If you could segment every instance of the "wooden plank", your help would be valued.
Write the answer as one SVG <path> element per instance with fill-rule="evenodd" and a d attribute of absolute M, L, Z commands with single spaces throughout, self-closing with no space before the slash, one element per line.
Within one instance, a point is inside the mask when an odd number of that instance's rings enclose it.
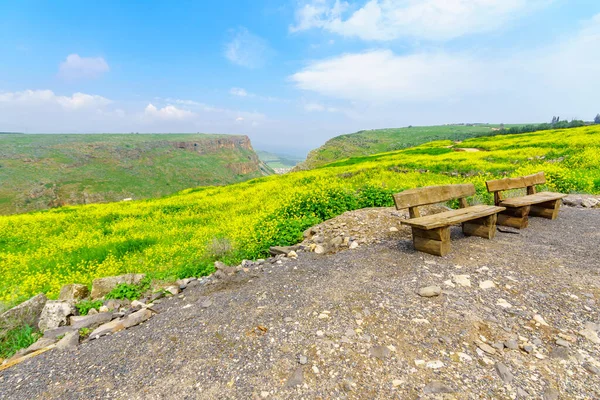
<path fill-rule="evenodd" d="M 550 202 L 543 203 L 539 205 L 531 206 L 530 216 L 532 216 L 545 218 L 553 220 L 557 218 L 562 201 L 563 200 L 560 199 Z"/>
<path fill-rule="evenodd" d="M 397 209 L 403 209 L 412 207 L 439 203 L 458 198 L 471 196 L 475 194 L 475 188 L 473 184 L 459 184 L 457 185 L 453 185 L 433 186 L 411 189 L 393 195 L 395 203 Z"/>
<path fill-rule="evenodd" d="M 421 216 L 420 213 L 419 209 L 416 207 L 410 207 L 409 210 L 409 215 L 411 219 L 414 218 L 418 218 Z"/>
<path fill-rule="evenodd" d="M 527 228 L 528 224 L 528 216 L 520 217 L 515 217 L 500 213 L 497 217 L 497 225 L 511 227 L 519 229 Z"/>
<path fill-rule="evenodd" d="M 450 241 L 450 231 L 449 227 L 437 228 L 438 229 L 425 230 L 414 227 L 412 227 L 412 233 L 413 237 L 419 237 L 429 239 L 444 241 Z"/>
<path fill-rule="evenodd" d="M 403 224 L 426 230 L 457 224 L 499 213 L 505 209 L 504 207 L 500 207 L 484 205 L 477 205 L 471 207 L 430 215 L 424 217 L 406 220 L 402 221 Z"/>
<path fill-rule="evenodd" d="M 423 238 L 419 237 L 413 237 L 413 243 L 416 250 L 424 252 L 430 254 L 438 256 L 444 256 L 448 254 L 450 250 L 450 241 L 441 241 L 430 239 Z"/>
<path fill-rule="evenodd" d="M 486 184 L 488 192 L 494 192 L 515 189 L 524 188 L 528 186 L 533 186 L 537 184 L 542 184 L 546 182 L 543 171 L 539 173 L 523 177 L 507 178 L 496 180 L 487 181 Z"/>
<path fill-rule="evenodd" d="M 476 236 L 488 239 L 494 238 L 496 233 L 496 227 L 497 215 L 493 213 L 493 215 L 464 223 L 462 225 L 462 230 L 464 235 L 471 236 Z"/>
<path fill-rule="evenodd" d="M 538 204 L 556 200 L 566 197 L 568 195 L 564 194 L 551 192 L 540 192 L 533 195 L 518 197 L 508 198 L 504 200 L 499 205 L 503 207 L 508 207 L 512 208 Z"/>
<path fill-rule="evenodd" d="M 504 211 L 501 213 L 503 214 L 516 217 L 523 217 L 528 215 L 530 210 L 530 206 L 524 206 L 522 207 L 508 208 Z"/>
<path fill-rule="evenodd" d="M 468 203 L 467 199 L 465 198 L 460 198 L 459 200 L 459 204 L 460 208 L 465 208 L 469 206 Z"/>

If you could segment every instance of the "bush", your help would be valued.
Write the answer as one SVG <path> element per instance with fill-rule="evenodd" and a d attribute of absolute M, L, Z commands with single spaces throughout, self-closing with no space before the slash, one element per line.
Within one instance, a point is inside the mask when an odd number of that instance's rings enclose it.
<path fill-rule="evenodd" d="M 0 341 L 0 358 L 8 358 L 15 354 L 20 349 L 28 347 L 37 341 L 41 336 L 41 334 L 29 326 L 25 326 L 9 330 Z"/>
<path fill-rule="evenodd" d="M 93 301 L 89 300 L 82 300 L 75 305 L 80 315 L 84 316 L 88 314 L 89 311 L 93 308 L 97 310 L 103 305 L 102 301 L 98 300 Z"/>

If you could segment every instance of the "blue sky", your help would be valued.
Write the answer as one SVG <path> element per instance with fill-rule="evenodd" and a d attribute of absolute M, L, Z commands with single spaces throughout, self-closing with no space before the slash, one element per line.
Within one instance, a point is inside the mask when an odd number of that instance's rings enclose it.
<path fill-rule="evenodd" d="M 589 0 L 367 0 L 348 2 L 332 0 L 283 1 L 259 0 L 218 2 L 110 1 L 0 1 L 0 131 L 49 132 L 194 132 L 249 134 L 256 148 L 303 153 L 334 136 L 363 129 L 463 122 L 538 122 L 559 115 L 564 118 L 592 119 L 600 110 L 597 94 L 600 90 L 600 2 Z"/>

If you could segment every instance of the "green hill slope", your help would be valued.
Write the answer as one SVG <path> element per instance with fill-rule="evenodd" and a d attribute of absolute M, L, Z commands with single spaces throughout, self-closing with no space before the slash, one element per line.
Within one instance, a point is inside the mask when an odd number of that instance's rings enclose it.
<path fill-rule="evenodd" d="M 288 245 L 300 241 L 305 228 L 350 210 L 365 207 L 392 205 L 392 193 L 409 188 L 437 184 L 473 182 L 477 190 L 476 202 L 491 202 L 492 198 L 485 189 L 485 180 L 545 171 L 550 189 L 563 192 L 600 193 L 600 125 L 581 128 L 469 139 L 458 145 L 448 141 L 439 141 L 400 151 L 352 159 L 314 170 L 260 178 L 228 186 L 188 189 L 174 195 L 158 199 L 67 207 L 22 215 L 0 216 L 0 301 L 11 304 L 42 291 L 56 297 L 62 284 L 75 282 L 89 284 L 94 278 L 132 272 L 145 272 L 157 277 L 179 277 L 196 276 L 212 272 L 214 260 L 220 259 L 228 263 L 264 256 L 271 245 Z M 478 149 L 471 152 L 459 151 L 463 148 Z"/>
<path fill-rule="evenodd" d="M 360 131 L 355 133 L 338 136 L 331 139 L 322 146 L 310 152 L 306 160 L 298 165 L 296 170 L 303 170 L 315 168 L 332 162 L 351 157 L 362 156 L 398 150 L 437 140 L 449 140 L 458 141 L 480 136 L 492 135 L 502 126 L 483 124 L 424 126 Z"/>
<path fill-rule="evenodd" d="M 0 214 L 23 212 L 67 205 L 114 201 L 130 198 L 136 199 L 163 196 L 191 187 L 229 184 L 268 174 L 272 172 L 260 162 L 246 136 L 187 134 L 102 134 L 88 135 L 36 134 L 0 134 Z"/>

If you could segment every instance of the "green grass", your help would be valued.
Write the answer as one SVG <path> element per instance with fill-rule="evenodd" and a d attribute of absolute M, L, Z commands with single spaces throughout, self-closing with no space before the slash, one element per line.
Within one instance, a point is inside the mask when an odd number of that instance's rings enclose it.
<path fill-rule="evenodd" d="M 0 217 L 0 304 L 13 305 L 43 291 L 51 298 L 56 298 L 63 284 L 74 283 L 90 284 L 96 278 L 134 272 L 147 274 L 148 278 L 173 279 L 205 275 L 214 271 L 213 262 L 218 259 L 232 266 L 244 259 L 261 258 L 267 256 L 269 246 L 294 244 L 302 239 L 302 233 L 306 228 L 347 211 L 365 207 L 392 206 L 392 193 L 415 187 L 470 182 L 475 185 L 477 193 L 472 202 L 492 203 L 493 199 L 484 186 L 486 180 L 545 171 L 548 189 L 565 193 L 600 193 L 600 126 L 585 127 L 523 134 L 479 137 L 456 143 L 449 140 L 432 142 L 404 150 L 345 159 L 313 170 L 259 178 L 227 186 L 194 188 L 157 199 L 66 207 L 34 213 Z M 476 148 L 478 152 L 461 152 L 458 148 Z"/>
<path fill-rule="evenodd" d="M 251 147 L 239 144 L 244 138 L 239 136 L 191 134 L 99 134 L 90 135 L 36 134 L 0 135 L 0 214 L 17 213 L 49 208 L 67 204 L 79 204 L 114 201 L 130 198 L 139 199 L 164 196 L 189 187 L 230 184 L 261 176 L 270 171 L 261 172 L 259 160 Z M 202 152 L 179 148 L 178 143 L 197 143 Z M 248 171 L 242 172 L 240 166 L 250 167 Z"/>
<path fill-rule="evenodd" d="M 19 349 L 28 347 L 37 341 L 41 335 L 30 326 L 25 326 L 9 330 L 4 337 L 0 339 L 0 358 L 7 359 L 16 353 Z"/>
<path fill-rule="evenodd" d="M 263 161 L 266 164 L 271 168 L 278 168 L 287 169 L 292 168 L 302 161 L 301 158 L 289 155 L 282 155 L 259 150 L 255 151 L 262 162 Z"/>
<path fill-rule="evenodd" d="M 477 125 L 452 125 L 430 126 L 417 126 L 413 127 L 367 130 L 335 137 L 326 142 L 323 146 L 310 152 L 306 161 L 298 165 L 302 169 L 310 169 L 325 165 L 345 158 L 365 156 L 404 149 L 432 141 L 445 140 L 460 141 L 475 137 L 493 135 L 503 126 L 508 128 L 514 125 L 475 124 Z"/>

